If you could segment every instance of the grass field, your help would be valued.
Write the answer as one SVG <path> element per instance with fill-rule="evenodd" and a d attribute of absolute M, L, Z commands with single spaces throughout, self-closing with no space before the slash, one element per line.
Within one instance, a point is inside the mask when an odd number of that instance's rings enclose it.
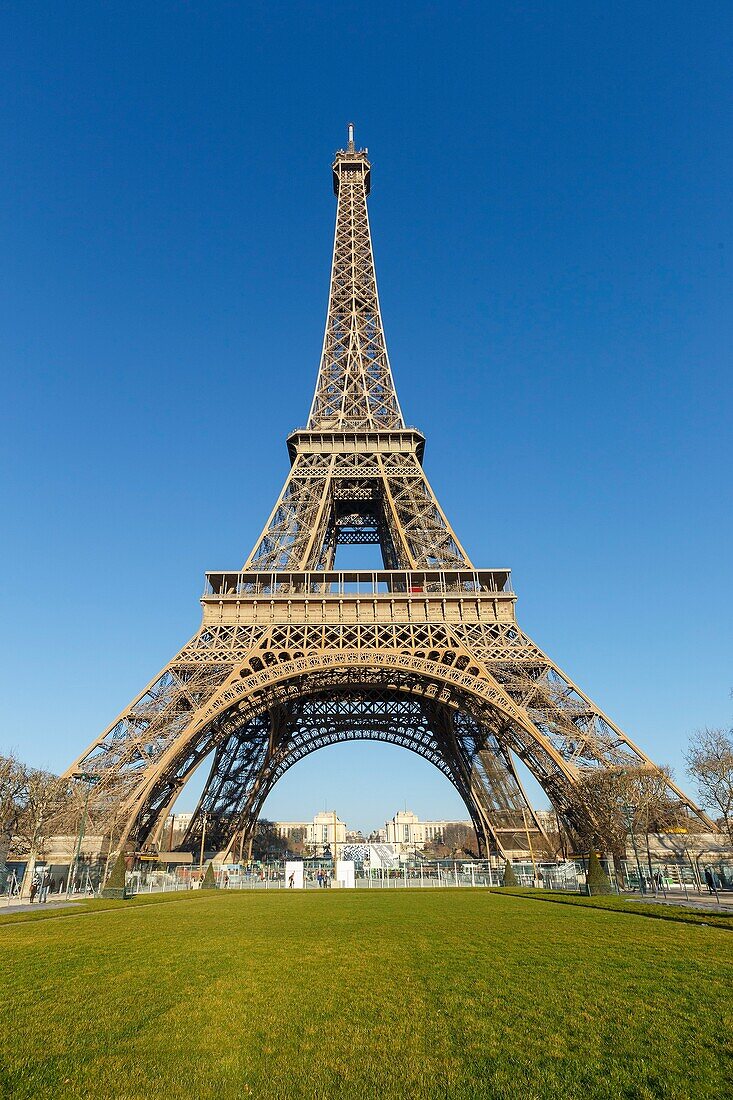
<path fill-rule="evenodd" d="M 83 909 L 0 920 L 1 1094 L 8 1097 L 183 1098 L 484 1098 L 725 1098 L 733 1092 L 733 939 L 725 926 L 669 922 L 623 911 L 553 904 L 481 890 L 332 892 L 202 893 L 143 898 L 125 903 L 85 902 Z"/>

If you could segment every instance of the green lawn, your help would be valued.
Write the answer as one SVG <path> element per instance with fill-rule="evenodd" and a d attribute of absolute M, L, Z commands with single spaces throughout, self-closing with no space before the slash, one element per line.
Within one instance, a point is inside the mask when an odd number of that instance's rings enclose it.
<path fill-rule="evenodd" d="M 93 902 L 76 911 L 0 921 L 0 998 L 4 1034 L 0 1050 L 0 1095 L 10 1097 L 169 1098 L 464 1098 L 720 1098 L 731 1095 L 733 1076 L 733 942 L 728 928 L 669 922 L 632 913 L 535 901 L 478 890 L 451 891 L 290 892 L 175 895 L 116 904 Z"/>

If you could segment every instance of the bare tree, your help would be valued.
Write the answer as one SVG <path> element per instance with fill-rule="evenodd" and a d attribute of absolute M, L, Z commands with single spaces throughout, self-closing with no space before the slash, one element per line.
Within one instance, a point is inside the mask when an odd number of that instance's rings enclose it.
<path fill-rule="evenodd" d="M 719 812 L 722 825 L 733 845 L 733 731 L 706 728 L 697 732 L 691 737 L 688 751 L 685 755 L 688 774 L 695 783 L 699 799 L 706 808 Z"/>
<path fill-rule="evenodd" d="M 24 810 L 27 769 L 12 755 L 0 757 L 0 875 L 4 881 L 7 858 L 12 839 L 16 832 L 19 819 Z"/>
<path fill-rule="evenodd" d="M 252 857 L 257 860 L 264 861 L 284 858 L 288 849 L 288 840 L 278 834 L 273 822 L 262 818 L 257 821 L 255 832 L 252 841 Z"/>
<path fill-rule="evenodd" d="M 478 842 L 476 832 L 472 826 L 460 824 L 447 825 L 444 834 L 444 841 L 451 850 L 453 855 L 463 854 L 474 856 L 478 856 Z"/>
<path fill-rule="evenodd" d="M 597 846 L 611 854 L 617 863 L 625 858 L 629 820 L 632 829 L 646 838 L 647 858 L 651 869 L 649 842 L 649 832 L 660 832 L 679 823 L 679 804 L 669 792 L 670 769 L 641 766 L 633 768 L 606 769 L 590 772 L 583 776 L 575 789 L 575 820 L 585 822 L 578 830 L 579 838 L 586 848 Z"/>
<path fill-rule="evenodd" d="M 644 837 L 647 862 L 650 880 L 653 874 L 650 846 L 650 834 L 664 832 L 677 826 L 679 822 L 679 804 L 670 797 L 668 784 L 671 779 L 671 770 L 667 767 L 655 768 L 641 768 L 632 770 L 628 777 L 628 792 L 627 803 L 633 810 L 633 829 Z"/>
<path fill-rule="evenodd" d="M 476 856 L 478 852 L 478 843 L 475 831 L 470 825 L 455 823 L 446 826 L 440 835 L 425 844 L 423 850 L 428 854 L 438 858 L 445 858 L 454 857 L 462 854 Z"/>
<path fill-rule="evenodd" d="M 46 858 L 49 838 L 68 827 L 68 819 L 72 801 L 68 782 L 46 771 L 34 769 L 25 769 L 24 805 L 16 823 L 15 843 L 19 851 L 27 855 L 28 859 L 24 881 L 24 893 L 29 892 L 37 860 Z"/>
<path fill-rule="evenodd" d="M 68 826 L 68 819 L 72 809 L 72 801 L 68 781 L 60 779 L 54 774 L 41 770 L 27 769 L 24 788 L 24 805 L 17 821 L 15 841 L 20 851 L 26 852 L 35 849 L 40 857 L 45 857 L 49 838 Z"/>
<path fill-rule="evenodd" d="M 300 826 L 292 830 L 286 839 L 287 841 L 288 849 L 292 854 L 301 856 L 305 853 L 307 836 L 307 831 L 305 827 Z"/>
<path fill-rule="evenodd" d="M 45 856 L 48 839 L 67 826 L 71 806 L 68 783 L 45 771 L 27 767 L 12 756 L 0 756 L 0 872 L 6 865 L 8 853 L 12 845 L 14 851 L 28 859 L 24 880 L 26 893 L 30 887 L 36 860 Z"/>
<path fill-rule="evenodd" d="M 584 774 L 573 790 L 573 819 L 576 824 L 574 830 L 584 852 L 597 847 L 613 856 L 616 862 L 625 858 L 627 828 L 623 817 L 623 806 L 626 800 L 627 788 L 620 771 L 597 770 Z"/>
<path fill-rule="evenodd" d="M 449 857 L 451 853 L 449 848 L 444 842 L 442 835 L 438 835 L 424 843 L 422 850 L 426 857 L 431 858 L 443 859 Z"/>

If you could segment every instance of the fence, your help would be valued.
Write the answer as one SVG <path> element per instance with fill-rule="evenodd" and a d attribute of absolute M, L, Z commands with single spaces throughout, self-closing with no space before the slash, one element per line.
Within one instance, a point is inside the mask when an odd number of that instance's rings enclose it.
<path fill-rule="evenodd" d="M 733 864 L 708 864 L 700 858 L 675 861 L 652 861 L 651 867 L 627 860 L 615 867 L 611 861 L 602 861 L 614 892 L 650 897 L 683 898 L 701 894 L 716 895 L 733 890 Z M 362 863 L 355 864 L 355 886 L 362 889 L 498 887 L 503 884 L 504 862 L 495 858 L 488 860 L 443 860 L 429 861 L 409 860 L 396 867 L 377 867 Z M 583 860 L 532 863 L 528 860 L 511 864 L 518 885 L 566 892 L 589 893 Z M 266 863 L 214 865 L 215 883 L 220 889 L 239 890 L 284 889 L 288 886 L 284 861 Z M 132 893 L 182 891 L 200 887 L 203 875 L 200 868 L 187 865 L 166 869 L 147 863 L 127 874 L 128 888 Z M 323 889 L 324 875 L 330 886 L 333 878 L 333 865 L 331 860 L 304 860 L 304 889 Z M 90 873 L 87 869 L 72 885 L 71 896 L 89 896 L 101 890 L 102 866 Z M 16 863 L 0 889 L 8 904 L 20 897 L 24 867 Z M 58 895 L 66 892 L 63 874 L 57 872 Z"/>
<path fill-rule="evenodd" d="M 394 868 L 374 867 L 358 863 L 355 868 L 355 887 L 363 889 L 494 887 L 503 885 L 504 862 L 495 860 L 436 861 L 410 861 Z M 652 862 L 651 871 L 645 866 L 640 870 L 633 861 L 624 861 L 616 867 L 610 859 L 602 862 L 614 892 L 644 896 L 686 897 L 708 891 L 703 868 L 689 862 Z M 578 893 L 589 893 L 583 860 L 533 864 L 529 861 L 511 864 L 518 886 Z M 284 889 L 288 887 L 285 863 L 280 860 L 266 863 L 214 865 L 215 885 L 222 890 L 259 890 Z M 185 866 L 172 871 L 158 870 L 136 870 L 128 875 L 128 885 L 135 892 L 175 891 L 199 888 L 203 876 L 200 868 Z M 305 889 L 323 889 L 324 877 L 333 884 L 333 865 L 330 861 L 304 860 L 303 884 Z M 733 866 L 717 865 L 713 870 L 713 893 L 733 889 Z"/>

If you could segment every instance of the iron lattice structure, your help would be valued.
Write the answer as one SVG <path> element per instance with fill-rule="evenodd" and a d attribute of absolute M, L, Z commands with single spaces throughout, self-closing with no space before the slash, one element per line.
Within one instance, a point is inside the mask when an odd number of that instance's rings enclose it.
<path fill-rule="evenodd" d="M 67 772 L 96 777 L 95 808 L 115 818 L 117 846 L 153 847 L 161 842 L 164 823 L 184 785 L 205 757 L 214 761 L 183 847 L 199 844 L 205 814 L 210 849 L 222 851 L 251 836 L 264 801 L 278 779 L 300 759 L 321 747 L 350 739 L 375 739 L 403 746 L 435 764 L 455 786 L 470 813 L 482 850 L 503 853 L 518 829 L 541 830 L 518 776 L 516 760 L 524 761 L 570 829 L 588 827 L 573 791 L 586 771 L 655 766 L 517 625 L 508 569 L 475 569 L 443 512 L 423 471 L 424 436 L 404 422 L 390 367 L 380 313 L 367 208 L 371 172 L 366 150 L 356 150 L 351 127 L 347 148 L 336 153 L 332 171 L 337 208 L 328 311 L 319 372 L 307 426 L 287 437 L 291 468 L 278 500 L 242 571 L 207 573 L 200 630 Z M 347 572 L 334 569 L 338 544 L 379 544 L 383 570 Z M 690 813 L 711 824 L 672 783 L 669 792 Z"/>

